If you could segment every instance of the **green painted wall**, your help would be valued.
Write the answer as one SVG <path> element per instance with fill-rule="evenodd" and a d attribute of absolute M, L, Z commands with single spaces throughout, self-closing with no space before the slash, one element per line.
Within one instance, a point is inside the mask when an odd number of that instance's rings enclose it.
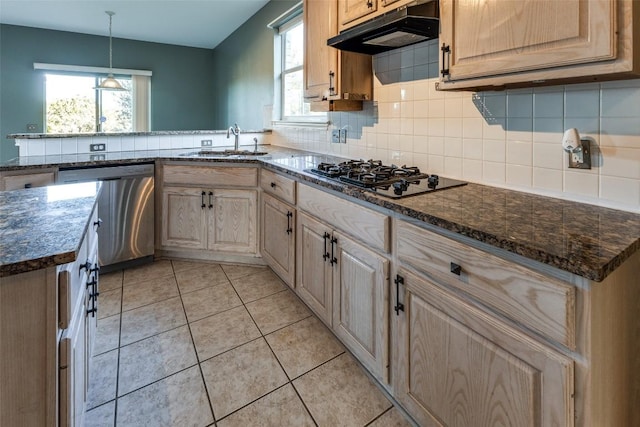
<path fill-rule="evenodd" d="M 268 28 L 267 24 L 295 5 L 300 0 L 272 0 L 237 30 L 214 49 L 215 99 L 214 127 L 218 129 L 224 129 L 237 122 L 240 127 L 246 129 L 260 129 L 264 128 L 263 117 L 263 108 L 273 104 L 274 92 L 274 31 Z"/>
<path fill-rule="evenodd" d="M 108 67 L 108 41 L 107 37 L 0 24 L 0 160 L 7 160 L 17 156 L 18 152 L 12 140 L 5 139 L 7 134 L 26 132 L 26 123 L 35 123 L 38 127 L 37 132 L 42 132 L 44 113 L 44 72 L 32 69 L 35 62 Z M 215 129 L 214 114 L 214 93 L 213 50 L 135 41 L 113 38 L 113 64 L 115 68 L 143 69 L 152 71 L 151 118 L 151 130 L 184 130 Z"/>

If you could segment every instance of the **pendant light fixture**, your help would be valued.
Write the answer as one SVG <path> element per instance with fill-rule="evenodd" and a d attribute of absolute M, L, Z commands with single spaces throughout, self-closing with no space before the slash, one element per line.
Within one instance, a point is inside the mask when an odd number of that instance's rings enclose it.
<path fill-rule="evenodd" d="M 128 89 L 123 88 L 118 80 L 115 79 L 113 75 L 112 58 L 112 18 L 115 12 L 111 11 L 104 11 L 109 17 L 109 73 L 106 79 L 102 80 L 101 83 L 94 89 L 103 90 L 119 90 L 123 91 Z"/>

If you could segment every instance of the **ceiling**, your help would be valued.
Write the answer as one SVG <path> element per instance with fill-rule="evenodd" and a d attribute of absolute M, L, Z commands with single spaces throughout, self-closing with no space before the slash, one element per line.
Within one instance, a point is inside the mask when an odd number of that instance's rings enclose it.
<path fill-rule="evenodd" d="M 97 35 L 108 36 L 109 18 L 104 12 L 108 10 L 115 12 L 112 27 L 113 37 L 136 40 L 203 48 L 214 48 L 265 5 L 270 0 L 129 0 L 125 1 L 83 0 L 46 0 L 42 1 L 22 0 L 0 0 L 0 23 Z"/>

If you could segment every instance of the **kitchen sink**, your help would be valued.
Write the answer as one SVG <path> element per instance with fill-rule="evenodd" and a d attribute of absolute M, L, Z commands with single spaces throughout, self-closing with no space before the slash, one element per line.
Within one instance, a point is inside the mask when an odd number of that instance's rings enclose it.
<path fill-rule="evenodd" d="M 201 150 L 197 151 L 190 152 L 184 153 L 179 155 L 189 157 L 221 157 L 244 156 L 259 156 L 268 154 L 267 152 L 261 151 L 239 150 L 225 150 L 221 151 L 213 150 Z"/>

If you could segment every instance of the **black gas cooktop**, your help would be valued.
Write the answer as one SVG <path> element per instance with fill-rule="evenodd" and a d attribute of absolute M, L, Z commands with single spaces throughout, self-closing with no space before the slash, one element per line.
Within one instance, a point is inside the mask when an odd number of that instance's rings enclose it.
<path fill-rule="evenodd" d="M 394 198 L 398 198 L 465 185 L 467 182 L 441 177 L 437 175 L 423 173 L 416 167 L 385 165 L 379 160 L 350 160 L 339 163 L 320 163 L 314 168 L 306 170 L 311 173 L 367 189 L 383 196 Z"/>

